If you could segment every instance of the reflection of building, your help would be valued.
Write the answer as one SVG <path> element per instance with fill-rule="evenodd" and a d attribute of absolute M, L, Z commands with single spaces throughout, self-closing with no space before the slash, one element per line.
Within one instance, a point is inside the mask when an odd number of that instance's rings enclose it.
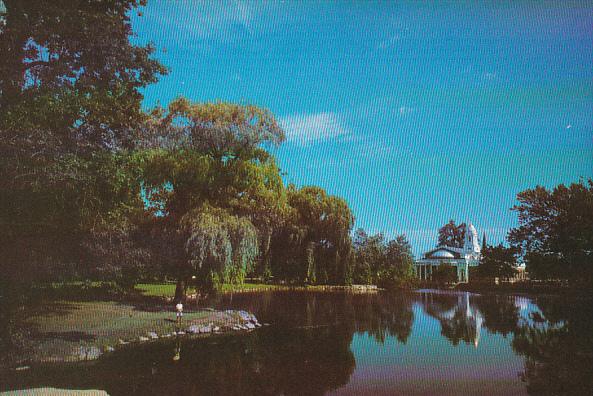
<path fill-rule="evenodd" d="M 431 280 L 434 268 L 444 264 L 450 265 L 455 269 L 457 276 L 457 281 L 465 283 L 469 281 L 469 268 L 474 267 L 479 265 L 481 254 L 476 228 L 469 222 L 465 233 L 464 244 L 462 248 L 444 246 L 440 246 L 423 254 L 423 258 L 415 262 L 416 275 L 422 280 Z"/>
<path fill-rule="evenodd" d="M 450 340 L 455 346 L 461 341 L 473 344 L 476 348 L 479 343 L 481 330 L 484 320 L 480 311 L 474 306 L 470 305 L 470 293 L 443 294 L 428 293 L 423 296 L 423 302 L 426 312 L 431 316 L 439 320 L 442 330 L 442 334 Z"/>

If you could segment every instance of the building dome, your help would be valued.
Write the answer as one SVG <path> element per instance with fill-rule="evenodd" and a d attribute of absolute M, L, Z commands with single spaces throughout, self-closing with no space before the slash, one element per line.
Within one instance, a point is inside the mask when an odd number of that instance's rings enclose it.
<path fill-rule="evenodd" d="M 430 258 L 437 258 L 450 259 L 455 258 L 454 254 L 446 250 L 438 250 L 430 254 Z"/>
<path fill-rule="evenodd" d="M 464 246 L 464 250 L 469 253 L 475 254 L 479 254 L 481 250 L 478 240 L 477 231 L 473 224 L 469 223 L 466 230 L 465 237 Z"/>

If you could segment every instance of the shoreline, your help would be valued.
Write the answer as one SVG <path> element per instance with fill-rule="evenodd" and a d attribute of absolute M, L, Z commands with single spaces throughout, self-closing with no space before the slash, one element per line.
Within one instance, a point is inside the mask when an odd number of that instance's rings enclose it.
<path fill-rule="evenodd" d="M 93 361 L 104 355 L 126 347 L 144 343 L 183 337 L 205 337 L 224 334 L 249 332 L 263 326 L 253 314 L 239 310 L 213 310 L 209 309 L 189 310 L 185 312 L 181 324 L 177 326 L 174 311 L 161 308 L 157 310 L 146 310 L 130 304 L 115 301 L 73 302 L 58 301 L 46 304 L 43 310 L 26 319 L 23 324 L 27 327 L 23 352 L 25 357 L 13 356 L 6 368 L 19 371 L 28 369 L 31 365 Z"/>

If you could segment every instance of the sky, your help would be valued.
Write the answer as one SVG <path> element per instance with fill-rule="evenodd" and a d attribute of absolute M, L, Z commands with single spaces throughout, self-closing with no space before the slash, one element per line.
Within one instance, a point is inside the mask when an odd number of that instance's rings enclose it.
<path fill-rule="evenodd" d="M 287 141 L 273 151 L 288 183 L 319 186 L 346 199 L 355 214 L 355 228 L 362 227 L 370 233 L 382 232 L 389 238 L 405 233 L 417 255 L 436 245 L 438 229 L 450 219 L 473 223 L 481 236 L 485 231 L 489 244 L 503 241 L 509 229 L 517 225 L 516 214 L 510 210 L 519 191 L 539 185 L 549 187 L 593 176 L 593 3 L 589 1 L 427 1 L 423 2 L 389 1 L 152 1 L 131 19 L 138 43 L 153 42 L 157 57 L 171 72 L 145 90 L 144 106 L 165 105 L 179 95 L 195 101 L 224 101 L 257 105 L 271 110 L 287 132 Z"/>

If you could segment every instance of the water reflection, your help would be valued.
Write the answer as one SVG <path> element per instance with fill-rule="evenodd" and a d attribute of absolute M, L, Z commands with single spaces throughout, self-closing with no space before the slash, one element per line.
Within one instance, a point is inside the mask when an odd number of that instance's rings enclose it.
<path fill-rule="evenodd" d="M 425 312 L 439 321 L 441 325 L 441 334 L 449 340 L 454 346 L 458 345 L 460 341 L 478 346 L 480 337 L 480 333 L 484 319 L 481 313 L 474 304 L 470 304 L 470 293 L 436 293 L 430 292 L 421 294 L 421 299 Z"/>
<path fill-rule="evenodd" d="M 593 394 L 593 299 L 582 299 L 578 300 L 561 298 L 539 297 L 535 302 L 539 310 L 530 313 L 527 320 L 522 321 L 516 332 L 512 345 L 514 350 L 525 357 L 525 368 L 521 375 L 522 379 L 527 383 L 527 389 L 530 394 L 545 395 L 570 394 L 579 395 L 586 395 Z"/>
<path fill-rule="evenodd" d="M 384 393 L 399 393 L 404 389 L 395 376 L 412 384 L 405 393 L 422 391 L 414 385 L 433 382 L 436 390 L 445 382 L 451 394 L 473 382 L 492 392 L 516 393 L 520 390 L 535 394 L 586 394 L 593 386 L 593 329 L 591 300 L 576 302 L 554 298 L 531 298 L 427 291 L 422 293 L 358 295 L 342 293 L 286 292 L 226 295 L 205 303 L 216 308 L 248 310 L 255 313 L 261 322 L 272 324 L 249 334 L 215 336 L 205 339 L 177 338 L 135 346 L 117 351 L 90 365 L 69 365 L 37 367 L 25 373 L 13 374 L 0 381 L 0 390 L 44 386 L 105 389 L 110 395 L 153 394 L 201 395 L 298 394 L 321 395 L 331 391 L 338 393 L 353 380 L 366 386 L 355 393 L 375 392 L 373 385 L 376 375 L 388 380 Z M 380 367 L 360 356 L 361 348 L 381 352 Z M 463 385 L 449 386 L 461 374 Z M 482 362 L 478 369 L 467 362 L 472 359 Z M 353 341 L 355 337 L 370 341 L 373 345 Z M 437 369 L 431 362 L 446 361 Z M 433 323 L 440 327 L 421 326 L 422 323 Z M 430 350 L 426 345 L 436 345 Z"/>

